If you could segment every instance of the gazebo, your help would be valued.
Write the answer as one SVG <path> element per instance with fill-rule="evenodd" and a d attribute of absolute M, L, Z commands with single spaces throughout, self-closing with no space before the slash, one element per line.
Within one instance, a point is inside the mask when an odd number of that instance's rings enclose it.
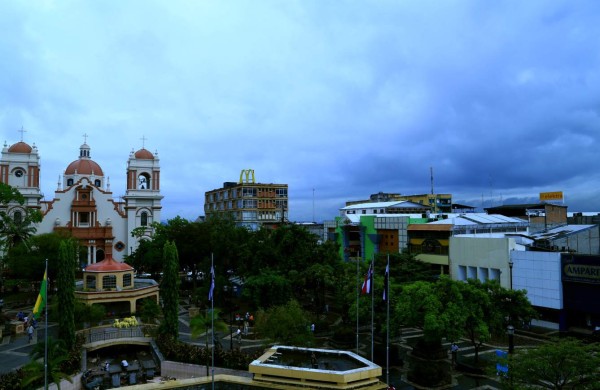
<path fill-rule="evenodd" d="M 83 281 L 78 284 L 75 294 L 76 298 L 88 305 L 99 303 L 129 302 L 131 314 L 136 312 L 137 301 L 143 299 L 151 297 L 155 299 L 158 304 L 159 296 L 159 285 L 152 279 L 140 279 L 134 278 L 134 268 L 127 264 L 113 260 L 111 256 L 107 255 L 105 259 L 101 261 L 87 266 L 83 272 Z"/>

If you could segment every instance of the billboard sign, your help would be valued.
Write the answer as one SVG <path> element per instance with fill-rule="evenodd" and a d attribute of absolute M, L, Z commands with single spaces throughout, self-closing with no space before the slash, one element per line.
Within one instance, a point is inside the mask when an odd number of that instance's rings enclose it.
<path fill-rule="evenodd" d="M 541 192 L 539 195 L 540 201 L 563 201 L 564 197 L 563 196 L 563 192 L 561 191 L 555 191 L 553 192 Z"/>

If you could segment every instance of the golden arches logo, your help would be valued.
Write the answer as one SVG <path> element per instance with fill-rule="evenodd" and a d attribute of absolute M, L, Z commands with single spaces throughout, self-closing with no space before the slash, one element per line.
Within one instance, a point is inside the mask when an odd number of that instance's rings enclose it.
<path fill-rule="evenodd" d="M 252 169 L 245 169 L 241 171 L 240 176 L 239 183 L 255 183 L 255 177 L 254 170 Z"/>

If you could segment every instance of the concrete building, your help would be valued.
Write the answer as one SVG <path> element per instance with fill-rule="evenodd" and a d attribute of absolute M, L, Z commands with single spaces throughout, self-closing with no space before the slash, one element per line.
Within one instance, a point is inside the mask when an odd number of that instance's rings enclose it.
<path fill-rule="evenodd" d="M 477 279 L 484 281 L 489 279 L 498 280 L 503 287 L 527 291 L 527 297 L 541 316 L 536 324 L 565 331 L 575 327 L 591 329 L 592 324 L 600 326 L 600 305 L 591 304 L 600 298 L 600 257 L 598 253 L 600 242 L 599 225 L 567 225 L 534 234 L 509 233 L 467 234 L 456 235 L 450 238 L 450 250 L 449 254 L 450 272 L 453 279 L 458 280 Z M 575 265 L 569 269 L 568 264 Z"/>
<path fill-rule="evenodd" d="M 490 235 L 496 233 L 526 233 L 528 224 L 525 220 L 497 215 L 490 215 L 482 213 L 457 214 L 443 215 L 442 219 L 423 224 L 412 224 L 408 227 L 409 245 L 409 252 L 415 255 L 418 260 L 440 267 L 440 274 L 446 274 L 450 272 L 449 252 L 451 247 L 450 237 L 463 234 L 481 234 Z"/>
<path fill-rule="evenodd" d="M 241 170 L 239 182 L 225 182 L 222 188 L 215 189 L 205 193 L 204 211 L 207 219 L 213 216 L 224 215 L 230 215 L 241 226 L 245 226 L 255 231 L 264 224 L 278 223 L 288 221 L 288 184 L 256 183 L 253 170 Z"/>
<path fill-rule="evenodd" d="M 568 224 L 567 217 L 567 206 L 542 202 L 544 203 L 528 204 L 505 205 L 487 208 L 484 210 L 489 214 L 498 214 L 527 220 L 529 223 L 529 230 L 531 234 L 539 231 L 545 231 L 555 227 Z"/>
<path fill-rule="evenodd" d="M 43 214 L 43 221 L 37 226 L 37 234 L 64 231 L 79 239 L 82 246 L 87 247 L 87 255 L 85 259 L 80 259 L 82 266 L 100 261 L 108 255 L 119 261 L 137 248 L 140 239 L 148 238 L 153 234 L 151 222 L 160 222 L 161 204 L 162 196 L 160 192 L 160 169 L 158 155 L 150 152 L 144 148 L 130 153 L 126 171 L 127 183 L 123 200 L 114 199 L 110 187 L 109 178 L 98 163 L 91 159 L 91 147 L 86 143 L 80 146 L 79 157 L 68 165 L 58 183 L 53 200 L 44 200 L 40 187 L 41 174 L 38 148 L 22 141 L 10 146 L 4 145 L 0 162 L 0 182 L 13 186 L 26 198 L 25 205 L 12 204 L 7 207 L 7 213 L 15 219 L 21 218 L 24 208 L 36 208 Z M 141 237 L 132 237 L 132 231 L 137 228 L 141 228 Z"/>
<path fill-rule="evenodd" d="M 365 200 L 350 201 L 346 202 L 346 206 L 350 206 L 358 204 L 401 201 L 407 201 L 419 204 L 428 207 L 432 213 L 451 213 L 453 209 L 452 206 L 452 194 L 423 194 L 405 195 L 397 193 L 386 193 L 380 192 L 376 194 L 371 194 L 369 199 Z"/>

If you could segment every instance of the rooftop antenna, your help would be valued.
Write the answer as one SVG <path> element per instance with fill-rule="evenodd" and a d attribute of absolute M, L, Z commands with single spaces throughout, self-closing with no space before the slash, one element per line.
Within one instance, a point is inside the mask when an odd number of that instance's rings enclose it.
<path fill-rule="evenodd" d="M 313 223 L 316 223 L 315 214 L 315 190 L 313 187 L 312 192 L 313 192 L 312 207 L 312 217 Z"/>
<path fill-rule="evenodd" d="M 431 190 L 431 194 L 434 201 L 434 213 L 436 213 L 438 212 L 437 203 L 437 198 L 434 193 L 434 184 L 433 169 L 434 168 L 430 167 L 430 172 Z"/>

